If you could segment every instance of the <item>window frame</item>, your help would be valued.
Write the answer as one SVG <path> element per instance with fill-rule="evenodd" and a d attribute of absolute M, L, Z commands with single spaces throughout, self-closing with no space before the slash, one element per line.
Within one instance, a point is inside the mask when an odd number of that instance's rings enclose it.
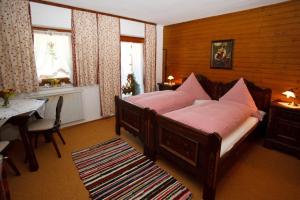
<path fill-rule="evenodd" d="M 122 82 L 122 61 L 121 54 L 122 48 L 121 46 L 122 42 L 136 43 L 144 45 L 142 46 L 144 47 L 145 43 L 145 39 L 141 37 L 137 37 L 122 35 L 120 35 L 120 71 L 121 69 L 120 78 L 120 82 Z M 143 72 L 142 76 L 143 80 L 142 79 L 143 88 L 143 92 L 140 94 L 144 93 L 145 85 L 144 81 L 145 83 L 144 73 L 145 75 L 144 69 L 144 65 L 143 68 Z M 120 89 L 121 91 L 121 96 L 124 97 L 129 96 L 127 95 L 122 93 L 122 84 Z M 144 56 L 143 57 L 143 66 L 145 61 L 145 60 Z M 143 47 L 143 55 L 145 52 Z"/>
<path fill-rule="evenodd" d="M 144 38 L 138 37 L 127 36 L 121 35 L 120 38 L 120 42 L 128 42 L 139 43 L 143 43 L 144 45 Z"/>
<path fill-rule="evenodd" d="M 71 35 L 71 51 L 72 67 L 72 71 L 74 74 L 74 58 L 73 41 L 72 30 L 70 29 L 61 29 L 49 27 L 36 26 L 32 26 L 32 32 L 33 44 L 34 42 L 34 31 L 43 31 L 47 32 L 48 31 L 64 33 L 70 33 Z M 62 77 L 60 78 L 53 78 L 41 79 L 41 83 L 40 81 L 38 86 L 43 87 L 47 84 L 51 85 L 50 86 L 50 88 L 55 87 L 52 83 L 57 80 L 59 85 L 62 82 L 66 83 L 68 85 L 75 86 L 73 85 L 75 84 L 71 82 L 71 78 L 66 77 Z M 57 87 L 62 87 L 61 85 L 59 86 L 55 86 Z M 73 75 L 72 75 L 73 77 L 75 76 Z M 72 81 L 74 82 L 74 80 Z"/>

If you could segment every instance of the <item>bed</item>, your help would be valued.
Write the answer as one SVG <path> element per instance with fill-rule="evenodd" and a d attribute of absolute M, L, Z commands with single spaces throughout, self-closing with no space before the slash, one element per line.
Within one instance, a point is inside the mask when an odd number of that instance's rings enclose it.
<path fill-rule="evenodd" d="M 201 86 L 202 84 L 206 86 L 208 85 L 209 80 L 203 76 L 197 75 L 194 79 L 189 77 L 185 82 L 189 83 L 186 88 L 194 87 L 193 88 L 198 91 L 203 90 L 204 92 L 198 94 L 191 97 L 184 95 L 182 91 L 160 91 L 149 93 L 147 93 L 128 98 L 121 98 L 118 96 L 115 97 L 115 113 L 116 119 L 115 126 L 116 134 L 120 135 L 120 130 L 122 127 L 129 132 L 139 137 L 142 142 L 144 146 L 144 154 L 148 156 L 151 160 L 153 157 L 153 147 L 155 140 L 154 133 L 150 132 L 153 128 L 154 116 L 150 109 L 155 109 L 155 113 L 159 113 L 161 114 L 185 107 L 193 104 L 194 100 L 198 98 L 205 99 L 211 99 L 207 94 L 210 89 L 209 87 L 205 88 Z M 196 81 L 198 85 L 200 84 L 201 89 L 192 81 Z M 155 102 L 152 100 L 156 98 Z M 193 74 L 190 76 L 194 76 Z"/>
<path fill-rule="evenodd" d="M 203 199 L 207 200 L 211 200 L 215 199 L 216 187 L 216 183 L 218 178 L 231 164 L 235 159 L 240 151 L 247 143 L 248 138 L 256 132 L 260 132 L 265 130 L 267 118 L 267 113 L 261 121 L 254 117 L 248 117 L 233 130 L 229 136 L 222 138 L 217 132 L 209 133 L 173 119 L 167 114 L 162 115 L 150 110 L 149 116 L 152 121 L 150 126 L 148 132 L 155 133 L 155 138 L 154 143 L 149 144 L 150 154 L 154 160 L 156 155 L 160 155 L 169 159 L 189 172 L 193 174 L 203 182 Z M 261 88 L 246 80 L 245 81 L 246 85 L 256 105 L 259 110 L 268 113 L 271 97 L 271 90 Z M 207 79 L 203 79 L 207 82 L 202 84 L 214 99 L 218 99 L 234 86 L 237 80 L 226 84 L 208 81 Z"/>

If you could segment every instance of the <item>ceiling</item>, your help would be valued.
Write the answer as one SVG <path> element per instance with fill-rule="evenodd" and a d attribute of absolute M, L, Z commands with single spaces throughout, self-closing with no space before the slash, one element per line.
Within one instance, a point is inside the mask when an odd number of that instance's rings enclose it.
<path fill-rule="evenodd" d="M 122 16 L 152 22 L 163 25 L 173 24 L 192 20 L 202 18 L 235 12 L 263 6 L 286 1 L 288 0 L 147 0 L 77 0 L 46 0 L 53 2 L 79 7 Z"/>

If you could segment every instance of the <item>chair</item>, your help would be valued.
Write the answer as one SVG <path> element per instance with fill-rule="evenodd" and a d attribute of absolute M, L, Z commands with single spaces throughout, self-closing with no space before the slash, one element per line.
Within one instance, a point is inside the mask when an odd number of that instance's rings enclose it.
<path fill-rule="evenodd" d="M 7 155 L 7 150 L 10 142 L 8 141 L 0 141 L 0 154 L 4 155 L 3 156 L 4 161 L 7 162 L 8 165 L 10 166 L 17 176 L 20 176 L 20 172 L 19 171 L 13 162 Z"/>
<path fill-rule="evenodd" d="M 59 150 L 56 142 L 54 138 L 53 133 L 57 133 L 61 140 L 64 145 L 66 144 L 60 132 L 60 127 L 61 123 L 60 116 L 63 103 L 63 98 L 64 97 L 60 96 L 57 103 L 56 110 L 56 118 L 54 119 L 38 119 L 33 121 L 28 124 L 28 132 L 31 136 L 35 136 L 35 148 L 37 148 L 38 136 L 42 133 L 47 139 L 51 140 L 52 143 L 56 151 L 59 158 L 61 158 L 61 154 Z"/>

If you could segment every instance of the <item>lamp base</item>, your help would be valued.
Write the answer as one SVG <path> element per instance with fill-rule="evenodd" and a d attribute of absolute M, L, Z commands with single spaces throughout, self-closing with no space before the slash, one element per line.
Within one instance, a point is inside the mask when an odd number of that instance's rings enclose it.
<path fill-rule="evenodd" d="M 299 105 L 297 104 L 293 101 L 288 104 L 289 105 L 295 107 L 297 107 Z"/>

